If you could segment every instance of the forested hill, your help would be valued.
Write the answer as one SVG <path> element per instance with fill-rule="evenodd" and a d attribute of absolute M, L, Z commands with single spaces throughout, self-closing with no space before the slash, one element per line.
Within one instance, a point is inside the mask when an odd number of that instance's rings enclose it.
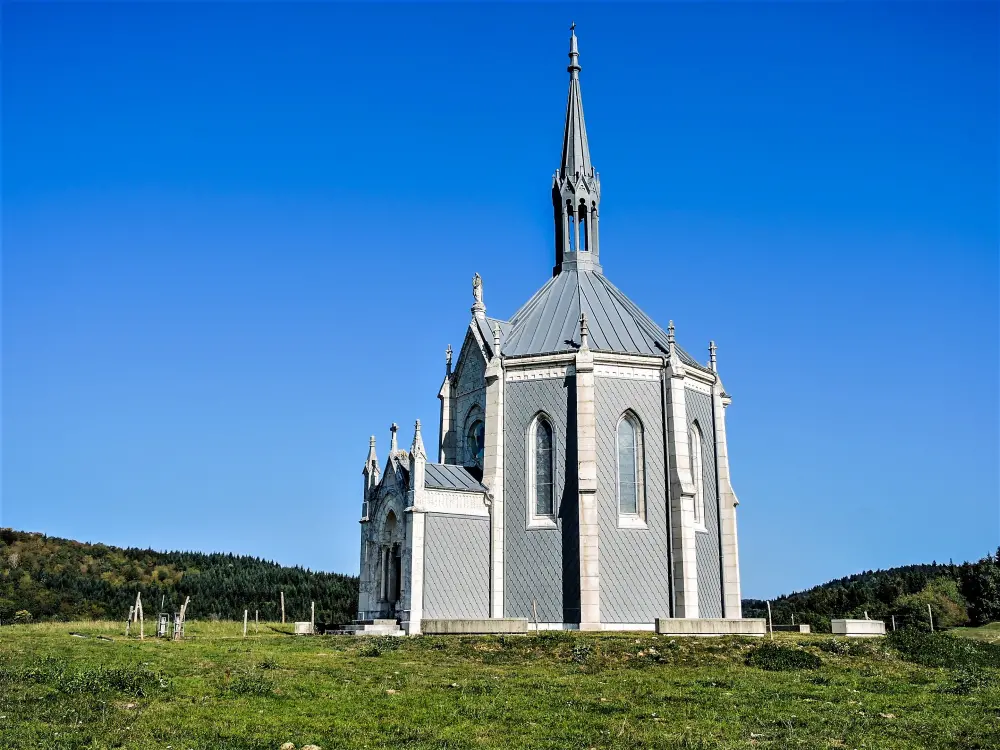
<path fill-rule="evenodd" d="M 287 620 L 309 620 L 311 601 L 316 603 L 316 619 L 325 622 L 347 622 L 356 615 L 358 580 L 355 576 L 315 572 L 299 567 L 286 567 L 254 557 L 220 553 L 164 552 L 86 543 L 4 528 L 0 530 L 0 622 L 9 623 L 17 613 L 28 613 L 33 620 L 124 619 L 140 590 L 147 619 L 156 615 L 165 596 L 164 610 L 176 611 L 185 598 L 190 595 L 189 618 L 242 619 L 244 609 L 259 610 L 261 619 L 274 620 L 280 619 L 280 593 L 284 591 Z"/>
<path fill-rule="evenodd" d="M 815 629 L 828 632 L 830 618 L 869 616 L 874 619 L 889 619 L 890 615 L 895 615 L 899 624 L 914 624 L 926 622 L 926 605 L 931 605 L 936 623 L 944 627 L 969 623 L 979 625 L 1000 620 L 1000 548 L 995 556 L 983 558 L 977 562 L 911 565 L 856 574 L 771 600 L 772 616 L 775 623 L 790 623 L 794 613 L 796 622 L 812 624 Z M 766 616 L 766 603 L 762 600 L 747 599 L 743 601 L 744 617 Z"/>

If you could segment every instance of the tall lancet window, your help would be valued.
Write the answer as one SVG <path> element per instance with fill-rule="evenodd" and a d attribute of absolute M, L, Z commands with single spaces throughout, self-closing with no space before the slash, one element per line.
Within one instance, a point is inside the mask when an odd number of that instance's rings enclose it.
<path fill-rule="evenodd" d="M 579 249 L 580 236 L 577 218 L 577 213 L 573 208 L 572 202 L 567 202 L 567 247 L 570 252 L 577 252 Z"/>
<path fill-rule="evenodd" d="M 586 251 L 590 250 L 590 246 L 588 233 L 589 223 L 587 220 L 587 207 L 585 202 L 581 202 L 578 211 L 579 235 L 579 244 L 578 251 Z"/>
<path fill-rule="evenodd" d="M 618 422 L 616 439 L 617 445 L 617 489 L 620 525 L 643 525 L 645 516 L 644 499 L 642 425 L 633 413 L 627 411 Z"/>
<path fill-rule="evenodd" d="M 552 425 L 545 415 L 539 415 L 531 423 L 528 434 L 528 446 L 529 526 L 553 527 L 555 523 L 554 482 L 555 471 L 554 466 L 555 453 Z"/>
<path fill-rule="evenodd" d="M 702 434 L 698 422 L 691 423 L 689 432 L 692 478 L 695 490 L 694 501 L 694 518 L 695 526 L 700 529 L 705 529 L 704 468 Z"/>

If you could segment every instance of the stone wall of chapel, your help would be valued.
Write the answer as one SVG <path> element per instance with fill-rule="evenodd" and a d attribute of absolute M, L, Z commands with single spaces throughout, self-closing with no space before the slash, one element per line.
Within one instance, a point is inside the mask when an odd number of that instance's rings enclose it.
<path fill-rule="evenodd" d="M 533 618 L 532 601 L 536 602 L 538 621 L 543 622 L 579 622 L 579 557 L 578 504 L 576 487 L 575 406 L 575 382 L 573 374 L 567 377 L 505 382 L 504 452 L 504 530 L 505 536 L 504 579 L 504 616 Z M 526 443 L 530 424 L 541 410 L 551 419 L 555 457 L 554 496 L 557 528 L 527 528 L 529 495 L 527 480 L 528 447 Z"/>
<path fill-rule="evenodd" d="M 490 525 L 488 517 L 480 517 L 427 513 L 425 517 L 423 617 L 428 619 L 443 618 L 474 619 L 489 617 Z"/>
<path fill-rule="evenodd" d="M 702 436 L 702 442 L 705 531 L 696 530 L 696 561 L 698 584 L 698 616 L 703 617 L 717 618 L 723 616 L 720 548 L 719 507 L 716 468 L 716 453 L 712 399 L 711 395 L 685 388 L 685 400 L 689 426 L 697 420 Z"/>
<path fill-rule="evenodd" d="M 454 427 L 455 425 L 454 455 L 447 458 L 450 462 L 463 465 L 468 454 L 467 441 L 467 432 L 471 423 L 470 416 L 474 411 L 478 411 L 479 418 L 484 420 L 486 404 L 485 359 L 474 338 L 469 335 L 462 350 L 457 371 L 458 379 L 453 389 Z"/>
<path fill-rule="evenodd" d="M 602 377 L 595 378 L 595 409 L 597 424 L 597 471 L 598 479 L 600 599 L 602 623 L 651 623 L 658 617 L 666 617 L 670 614 L 667 518 L 668 499 L 664 457 L 661 381 Z M 626 411 L 631 411 L 641 423 L 645 513 L 646 528 L 619 528 L 617 427 L 619 420 Z"/>

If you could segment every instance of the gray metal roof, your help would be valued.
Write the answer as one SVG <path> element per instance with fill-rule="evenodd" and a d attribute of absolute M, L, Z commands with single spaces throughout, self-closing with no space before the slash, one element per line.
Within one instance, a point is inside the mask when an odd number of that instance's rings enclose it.
<path fill-rule="evenodd" d="M 485 492 L 486 488 L 463 466 L 445 464 L 427 463 L 425 471 L 425 487 L 443 489 Z"/>
<path fill-rule="evenodd" d="M 493 346 L 494 338 L 493 329 L 496 324 L 500 324 L 501 337 L 501 351 L 503 351 L 505 338 L 510 328 L 510 324 L 506 321 L 488 317 L 473 316 L 473 324 L 477 326 L 479 332 L 486 346 L 488 359 L 493 356 Z"/>
<path fill-rule="evenodd" d="M 662 356 L 667 352 L 667 333 L 661 328 L 597 269 L 566 267 L 546 283 L 511 319 L 502 349 L 505 356 L 531 355 L 577 350 L 580 344 L 579 321 L 581 312 L 587 313 L 591 350 Z M 687 364 L 704 367 L 678 346 L 678 356 Z"/>

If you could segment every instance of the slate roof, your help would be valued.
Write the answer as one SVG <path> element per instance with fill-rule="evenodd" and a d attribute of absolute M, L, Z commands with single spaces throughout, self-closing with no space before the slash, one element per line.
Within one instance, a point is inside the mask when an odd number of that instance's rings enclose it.
<path fill-rule="evenodd" d="M 667 333 L 661 328 L 597 269 L 564 268 L 548 281 L 511 319 L 502 349 L 505 356 L 515 356 L 574 351 L 580 347 L 579 320 L 581 311 L 586 312 L 591 350 L 662 356 L 667 353 Z M 678 345 L 678 356 L 687 364 L 704 368 Z"/>
<path fill-rule="evenodd" d="M 510 324 L 506 321 L 488 317 L 484 317 L 474 316 L 473 320 L 478 329 L 479 333 L 486 345 L 487 353 L 487 357 L 490 358 L 494 355 L 493 351 L 493 333 L 494 325 L 499 323 L 501 331 L 501 350 L 504 350 L 504 343 L 506 335 L 510 328 Z"/>
<path fill-rule="evenodd" d="M 427 463 L 425 469 L 425 487 L 441 489 L 486 492 L 486 487 L 479 482 L 465 467 L 447 464 Z"/>

